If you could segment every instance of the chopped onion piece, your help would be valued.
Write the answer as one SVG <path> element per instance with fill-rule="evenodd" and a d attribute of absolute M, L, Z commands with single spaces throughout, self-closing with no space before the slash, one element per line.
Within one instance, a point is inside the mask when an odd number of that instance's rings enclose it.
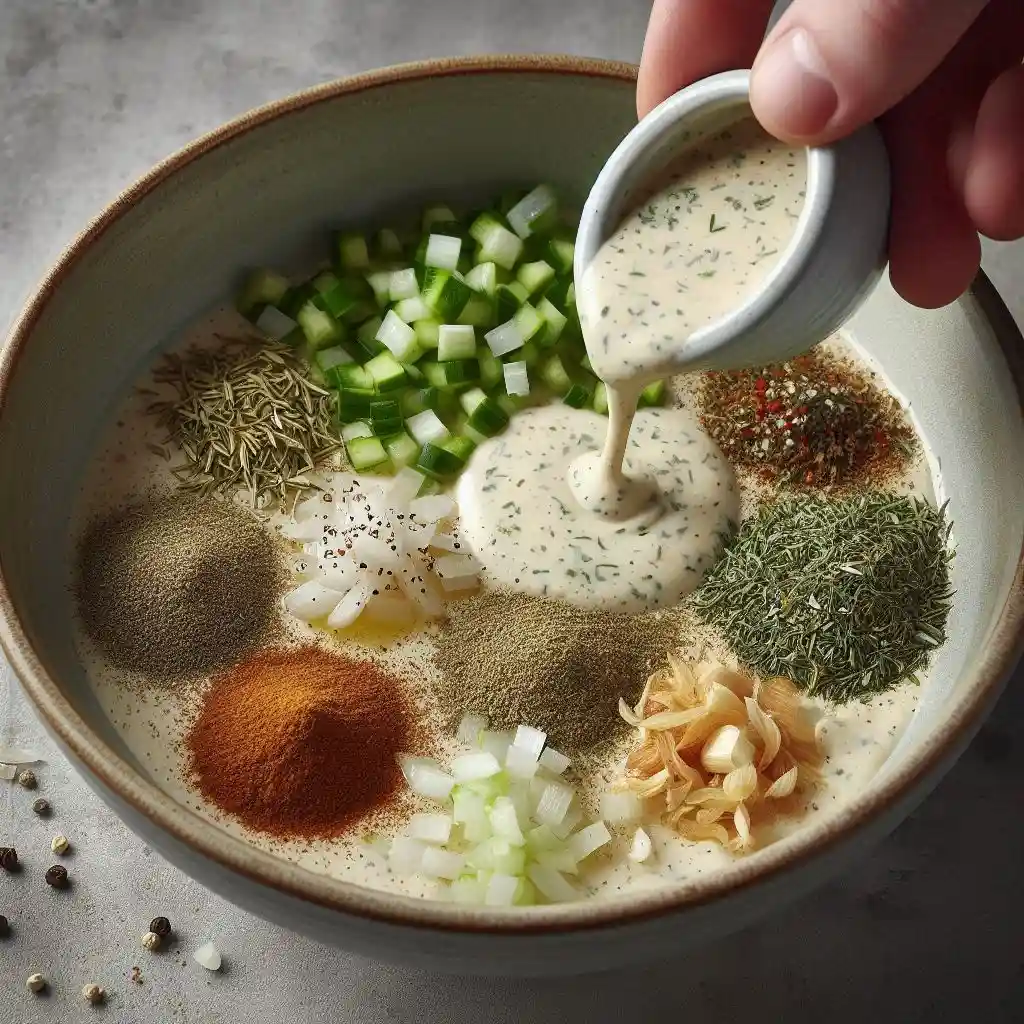
<path fill-rule="evenodd" d="M 569 850 L 577 861 L 581 861 L 597 850 L 611 841 L 611 835 L 603 821 L 597 821 L 575 833 L 569 840 Z"/>
<path fill-rule="evenodd" d="M 540 756 L 539 761 L 540 766 L 556 775 L 561 775 L 570 766 L 571 762 L 570 758 L 555 749 L 550 747 L 546 747 Z"/>
<path fill-rule="evenodd" d="M 220 970 L 222 963 L 222 957 L 220 952 L 212 942 L 207 942 L 196 949 L 193 955 L 193 959 L 203 967 L 212 972 Z"/>
<path fill-rule="evenodd" d="M 513 742 L 514 746 L 524 749 L 531 753 L 535 761 L 539 759 L 545 745 L 547 737 L 546 733 L 538 729 L 521 724 L 517 729 Z"/>
<path fill-rule="evenodd" d="M 399 764 L 407 784 L 411 784 L 413 772 L 420 769 L 428 767 L 441 771 L 441 767 L 433 758 L 405 756 L 399 757 Z"/>
<path fill-rule="evenodd" d="M 453 902 L 461 904 L 474 905 L 484 904 L 486 893 L 486 884 L 478 878 L 462 877 L 452 882 L 449 890 L 449 894 Z"/>
<path fill-rule="evenodd" d="M 513 733 L 505 731 L 484 731 L 480 737 L 480 745 L 481 749 L 491 754 L 501 763 L 505 760 L 508 750 L 512 743 Z"/>
<path fill-rule="evenodd" d="M 506 393 L 511 396 L 526 396 L 530 394 L 530 384 L 527 363 L 523 361 L 515 361 L 504 364 L 503 371 Z"/>
<path fill-rule="evenodd" d="M 533 756 L 532 752 L 523 747 L 513 744 L 508 750 L 505 761 L 505 767 L 509 774 L 517 778 L 526 779 L 532 778 L 538 770 L 538 762 Z"/>
<path fill-rule="evenodd" d="M 574 799 L 562 822 L 552 826 L 552 831 L 560 840 L 566 840 L 575 828 L 583 818 L 583 811 L 578 800 Z"/>
<path fill-rule="evenodd" d="M 455 823 L 467 825 L 489 825 L 485 799 L 482 795 L 465 789 L 460 786 L 455 789 L 453 796 L 453 819 Z"/>
<path fill-rule="evenodd" d="M 447 800 L 455 783 L 455 779 L 449 774 L 429 765 L 415 765 L 410 770 L 408 776 L 409 786 L 416 794 L 426 798 L 441 801 Z"/>
<path fill-rule="evenodd" d="M 577 874 L 579 869 L 577 861 L 570 849 L 564 847 L 554 850 L 541 850 L 537 852 L 535 857 L 536 863 L 563 873 Z"/>
<path fill-rule="evenodd" d="M 398 471 L 392 481 L 388 491 L 388 497 L 393 506 L 400 508 L 411 504 L 419 492 L 425 479 L 424 475 L 414 468 L 407 466 Z"/>
<path fill-rule="evenodd" d="M 423 265 L 451 271 L 456 271 L 462 244 L 462 239 L 456 236 L 436 234 L 431 234 L 428 239 Z"/>
<path fill-rule="evenodd" d="M 481 732 L 487 728 L 488 720 L 485 716 L 470 714 L 465 714 L 460 722 L 457 731 L 457 739 L 464 744 L 475 747 L 478 745 Z"/>
<path fill-rule="evenodd" d="M 460 755 L 451 762 L 451 771 L 457 781 L 464 782 L 479 779 L 485 779 L 498 774 L 501 770 L 500 764 L 493 754 L 484 751 Z"/>
<path fill-rule="evenodd" d="M 370 598 L 373 589 L 369 581 L 364 578 L 355 584 L 352 588 L 336 605 L 327 620 L 327 625 L 334 629 L 342 629 L 352 624 L 360 615 Z"/>
<path fill-rule="evenodd" d="M 310 518 L 302 522 L 295 521 L 283 524 L 281 528 L 281 535 L 288 539 L 304 543 L 318 540 L 323 535 L 323 526 L 318 520 Z"/>
<path fill-rule="evenodd" d="M 562 823 L 565 819 L 574 795 L 572 789 L 560 783 L 551 782 L 545 788 L 538 802 L 534 817 L 540 824 L 546 824 L 554 828 Z"/>
<path fill-rule="evenodd" d="M 343 597 L 342 593 L 329 589 L 317 580 L 310 580 L 289 593 L 285 596 L 284 603 L 286 610 L 295 617 L 307 622 L 320 620 L 330 615 Z"/>
<path fill-rule="evenodd" d="M 527 846 L 536 851 L 552 851 L 563 849 L 565 845 L 563 841 L 558 839 L 548 825 L 539 825 L 527 832 L 526 836 Z"/>
<path fill-rule="evenodd" d="M 0 780 L 9 781 L 14 779 L 17 773 L 17 766 L 13 764 L 0 763 Z"/>
<path fill-rule="evenodd" d="M 478 575 L 481 567 L 475 556 L 468 554 L 451 554 L 438 557 L 434 563 L 434 570 L 441 581 L 442 588 L 447 591 L 465 590 L 478 584 Z"/>
<path fill-rule="evenodd" d="M 436 549 L 452 552 L 459 552 L 464 546 L 455 534 L 436 533 L 431 540 L 430 546 Z"/>
<path fill-rule="evenodd" d="M 626 824 L 641 820 L 643 808 L 640 799 L 633 791 L 608 791 L 601 794 L 600 811 L 603 818 L 614 824 Z"/>
<path fill-rule="evenodd" d="M 515 807 L 510 798 L 506 797 L 499 797 L 495 801 L 489 813 L 490 821 L 495 835 L 516 846 L 521 846 L 526 842 L 519 825 Z"/>
<path fill-rule="evenodd" d="M 512 906 L 519 887 L 520 879 L 512 875 L 496 873 L 489 878 L 485 894 L 485 905 L 492 906 Z"/>
<path fill-rule="evenodd" d="M 41 759 L 37 753 L 21 748 L 10 746 L 0 745 L 0 762 L 15 765 L 30 764 L 38 762 Z"/>
<path fill-rule="evenodd" d="M 422 855 L 420 870 L 423 874 L 429 877 L 451 880 L 457 879 L 463 870 L 466 856 L 444 850 L 436 846 L 428 846 Z"/>
<path fill-rule="evenodd" d="M 407 418 L 405 422 L 406 428 L 418 444 L 422 445 L 449 437 L 449 430 L 433 410 L 428 409 Z"/>
<path fill-rule="evenodd" d="M 421 871 L 424 855 L 428 849 L 427 844 L 420 840 L 404 836 L 398 836 L 392 842 L 389 854 L 389 863 L 392 870 L 399 874 L 414 874 Z"/>
<path fill-rule="evenodd" d="M 297 322 L 272 305 L 267 305 L 262 311 L 255 323 L 255 327 L 269 339 L 276 342 L 280 342 L 298 327 Z"/>
<path fill-rule="evenodd" d="M 485 334 L 485 340 L 494 356 L 499 357 L 522 347 L 525 340 L 519 326 L 513 318 L 495 328 Z"/>
<path fill-rule="evenodd" d="M 413 815 L 406 829 L 407 836 L 424 842 L 436 844 L 443 844 L 449 841 L 453 824 L 452 817 L 446 814 L 438 813 L 425 813 L 421 812 Z"/>
<path fill-rule="evenodd" d="M 580 894 L 577 889 L 555 869 L 535 863 L 528 866 L 527 871 L 527 876 L 545 898 L 553 902 L 568 902 L 576 900 Z"/>
<path fill-rule="evenodd" d="M 648 833 L 642 828 L 637 828 L 631 846 L 628 856 L 633 862 L 642 863 L 648 860 L 652 855 L 653 851 L 653 847 L 651 839 Z"/>

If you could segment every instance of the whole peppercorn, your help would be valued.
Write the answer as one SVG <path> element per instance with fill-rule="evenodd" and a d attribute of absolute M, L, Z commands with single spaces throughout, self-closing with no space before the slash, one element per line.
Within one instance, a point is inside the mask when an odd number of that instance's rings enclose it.
<path fill-rule="evenodd" d="M 4 915 L 0 914 L 0 938 L 7 938 L 10 934 L 10 927 L 8 919 Z"/>
<path fill-rule="evenodd" d="M 99 1005 L 104 1001 L 106 993 L 102 987 L 94 983 L 85 985 L 82 990 L 82 995 L 84 1000 L 93 1005 Z"/>
<path fill-rule="evenodd" d="M 38 973 L 33 973 L 26 979 L 26 986 L 30 992 L 37 994 L 41 993 L 47 986 L 46 980 L 42 974 Z"/>
<path fill-rule="evenodd" d="M 155 952 L 160 948 L 162 941 L 161 936 L 153 931 L 149 931 L 142 936 L 141 941 L 142 947 L 151 952 Z"/>
<path fill-rule="evenodd" d="M 8 872 L 13 872 L 18 870 L 18 857 L 17 852 L 14 848 L 0 847 L 0 868 Z"/>
<path fill-rule="evenodd" d="M 48 885 L 54 888 L 63 889 L 68 886 L 69 880 L 67 869 L 60 865 L 54 865 L 48 869 L 45 875 L 45 880 Z"/>
<path fill-rule="evenodd" d="M 171 925 L 169 921 L 166 917 L 156 917 L 150 922 L 149 931 L 155 934 L 161 938 L 166 938 L 171 932 Z"/>
<path fill-rule="evenodd" d="M 39 798 L 34 801 L 32 805 L 32 809 L 38 816 L 48 816 L 51 812 L 52 809 L 49 801 L 43 798 Z"/>
<path fill-rule="evenodd" d="M 18 782 L 23 788 L 31 790 L 37 788 L 37 779 L 35 773 L 28 769 L 21 771 L 18 777 Z"/>

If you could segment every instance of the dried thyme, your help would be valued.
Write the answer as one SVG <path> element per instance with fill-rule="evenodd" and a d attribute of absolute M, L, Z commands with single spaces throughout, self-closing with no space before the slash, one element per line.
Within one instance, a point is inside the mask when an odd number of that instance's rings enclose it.
<path fill-rule="evenodd" d="M 834 501 L 819 497 L 786 497 L 763 506 L 757 515 L 744 523 L 732 545 L 693 598 L 698 613 L 721 632 L 740 659 L 763 676 L 785 675 L 812 694 L 840 703 L 885 691 L 922 670 L 931 652 L 945 641 L 945 626 L 951 602 L 949 532 L 943 512 L 920 500 L 875 493 Z"/>
<path fill-rule="evenodd" d="M 329 392 L 308 381 L 296 352 L 287 346 L 253 339 L 224 339 L 222 346 L 213 351 L 193 350 L 184 355 L 168 354 L 154 373 L 154 382 L 174 387 L 175 398 L 153 402 L 147 409 L 168 432 L 163 444 L 174 444 L 185 457 L 185 464 L 173 470 L 185 489 L 205 496 L 212 493 L 229 494 L 242 488 L 255 507 L 285 496 L 290 487 L 301 491 L 311 486 L 304 476 L 343 447 L 333 425 L 333 401 Z"/>

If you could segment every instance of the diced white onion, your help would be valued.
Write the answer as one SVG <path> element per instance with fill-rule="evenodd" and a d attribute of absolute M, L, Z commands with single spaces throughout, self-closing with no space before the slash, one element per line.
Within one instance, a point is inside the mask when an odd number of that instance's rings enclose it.
<path fill-rule="evenodd" d="M 453 823 L 450 815 L 439 813 L 427 813 L 421 812 L 413 815 L 406 829 L 406 834 L 411 838 L 417 839 L 428 843 L 443 844 L 449 840 Z"/>
<path fill-rule="evenodd" d="M 506 391 L 509 396 L 526 396 L 530 394 L 530 385 L 528 369 L 526 361 L 515 361 L 503 364 L 503 372 Z"/>
<path fill-rule="evenodd" d="M 628 856 L 633 861 L 637 863 L 642 863 L 650 859 L 653 852 L 653 847 L 651 839 L 648 833 L 642 828 L 637 828 L 631 846 Z"/>
<path fill-rule="evenodd" d="M 436 846 L 428 846 L 422 855 L 420 870 L 423 874 L 429 877 L 451 880 L 457 879 L 463 870 L 466 856 L 444 850 Z"/>
<path fill-rule="evenodd" d="M 393 310 L 389 310 L 385 316 L 375 336 L 376 340 L 382 342 L 398 361 L 402 361 L 416 343 L 416 335 L 415 330 L 402 320 Z"/>
<path fill-rule="evenodd" d="M 284 601 L 285 608 L 291 614 L 303 621 L 317 621 L 330 615 L 343 597 L 341 593 L 327 588 L 317 580 L 310 580 L 286 595 Z"/>
<path fill-rule="evenodd" d="M 570 758 L 555 749 L 550 747 L 546 747 L 540 756 L 539 762 L 540 766 L 556 775 L 560 775 L 570 766 L 571 762 Z"/>
<path fill-rule="evenodd" d="M 411 298 L 419 294 L 419 288 L 414 267 L 391 272 L 389 284 L 389 296 L 392 301 L 399 301 L 403 299 Z"/>
<path fill-rule="evenodd" d="M 462 877 L 453 882 L 449 891 L 452 901 L 459 904 L 474 905 L 480 905 L 484 903 L 486 895 L 486 884 L 476 878 Z"/>
<path fill-rule="evenodd" d="M 428 409 L 407 418 L 405 422 L 406 428 L 418 444 L 422 445 L 446 438 L 449 434 L 448 429 L 433 410 Z"/>
<path fill-rule="evenodd" d="M 220 970 L 222 963 L 222 957 L 220 952 L 212 942 L 207 942 L 197 948 L 193 954 L 193 959 L 203 967 L 208 970 L 214 972 Z"/>
<path fill-rule="evenodd" d="M 640 820 L 642 813 L 642 803 L 635 793 L 629 791 L 621 792 L 609 791 L 602 793 L 600 803 L 600 813 L 604 819 L 614 824 L 626 824 Z"/>
<path fill-rule="evenodd" d="M 485 340 L 494 356 L 499 357 L 522 347 L 524 343 L 524 338 L 519 326 L 513 318 L 493 329 L 485 334 Z"/>
<path fill-rule="evenodd" d="M 373 589 L 369 581 L 364 578 L 355 583 L 349 591 L 335 606 L 328 617 L 327 624 L 331 629 L 342 629 L 352 624 L 360 615 L 370 598 Z"/>
<path fill-rule="evenodd" d="M 453 515 L 457 509 L 454 501 L 449 495 L 428 495 L 410 502 L 409 512 L 417 518 L 425 522 L 434 522 Z"/>
<path fill-rule="evenodd" d="M 434 535 L 431 541 L 431 547 L 451 552 L 457 552 L 461 550 L 463 546 L 462 542 L 453 534 L 439 533 Z"/>
<path fill-rule="evenodd" d="M 516 846 L 521 846 L 526 842 L 519 825 L 515 807 L 510 798 L 506 797 L 497 797 L 489 813 L 491 825 L 495 835 Z"/>
<path fill-rule="evenodd" d="M 453 591 L 465 589 L 476 585 L 481 566 L 474 556 L 467 554 L 449 554 L 437 558 L 434 563 L 434 570 L 441 582 L 442 588 L 446 591 Z"/>
<path fill-rule="evenodd" d="M 452 760 L 451 767 L 452 774 L 457 781 L 462 782 L 488 778 L 499 773 L 501 769 L 500 763 L 492 754 L 485 751 L 480 751 L 461 755 Z"/>
<path fill-rule="evenodd" d="M 449 774 L 429 765 L 417 765 L 410 769 L 408 777 L 409 786 L 416 794 L 429 799 L 444 801 L 448 798 L 455 783 L 455 779 Z"/>
<path fill-rule="evenodd" d="M 579 895 L 578 890 L 555 869 L 535 863 L 528 866 L 527 871 L 527 876 L 545 898 L 553 902 L 567 902 L 574 901 Z"/>
<path fill-rule="evenodd" d="M 404 836 L 398 836 L 392 842 L 389 854 L 389 863 L 392 870 L 399 874 L 414 874 L 421 871 L 424 855 L 428 849 L 428 845 L 420 840 Z"/>
<path fill-rule="evenodd" d="M 539 760 L 547 739 L 547 734 L 541 730 L 525 725 L 519 725 L 513 741 L 514 746 L 525 749 L 533 756 L 534 760 Z"/>
<path fill-rule="evenodd" d="M 481 749 L 491 754 L 500 763 L 504 763 L 514 735 L 510 732 L 488 730 L 481 734 L 480 743 Z"/>
<path fill-rule="evenodd" d="M 416 497 L 422 487 L 425 478 L 423 474 L 411 467 L 404 467 L 395 474 L 388 491 L 388 498 L 395 508 L 400 508 L 410 504 Z"/>
<path fill-rule="evenodd" d="M 568 847 L 570 852 L 578 862 L 583 860 L 598 849 L 611 841 L 611 836 L 604 822 L 598 821 L 587 826 L 570 837 Z"/>
<path fill-rule="evenodd" d="M 579 870 L 578 862 L 568 848 L 562 848 L 551 850 L 542 850 L 537 852 L 535 859 L 538 864 L 548 867 L 560 872 L 571 874 L 577 874 Z"/>
<path fill-rule="evenodd" d="M 255 323 L 256 328 L 270 340 L 279 342 L 297 328 L 297 322 L 273 306 L 268 305 L 263 310 Z"/>
<path fill-rule="evenodd" d="M 511 875 L 495 873 L 490 878 L 487 884 L 484 901 L 486 906 L 512 906 L 516 893 L 519 887 L 519 878 Z"/>
<path fill-rule="evenodd" d="M 465 714 L 461 720 L 457 729 L 457 739 L 464 744 L 474 747 L 478 745 L 480 733 L 486 729 L 488 724 L 488 719 L 484 716 L 472 714 Z"/>
<path fill-rule="evenodd" d="M 463 241 L 459 237 L 437 234 L 431 234 L 428 239 L 424 262 L 425 266 L 438 268 L 450 271 L 456 271 Z"/>
<path fill-rule="evenodd" d="M 538 763 L 530 750 L 512 744 L 509 748 L 505 761 L 506 769 L 511 776 L 523 779 L 530 779 L 535 775 L 538 769 Z"/>
<path fill-rule="evenodd" d="M 579 823 L 583 818 L 583 811 L 578 800 L 574 799 L 561 823 L 552 825 L 552 831 L 560 840 L 566 840 Z"/>
<path fill-rule="evenodd" d="M 456 824 L 489 824 L 487 814 L 485 798 L 480 794 L 459 787 L 454 791 L 453 804 L 453 819 Z"/>
<path fill-rule="evenodd" d="M 540 796 L 534 816 L 539 823 L 548 825 L 554 828 L 562 823 L 565 819 L 574 795 L 571 788 L 560 783 L 551 782 L 547 785 Z"/>

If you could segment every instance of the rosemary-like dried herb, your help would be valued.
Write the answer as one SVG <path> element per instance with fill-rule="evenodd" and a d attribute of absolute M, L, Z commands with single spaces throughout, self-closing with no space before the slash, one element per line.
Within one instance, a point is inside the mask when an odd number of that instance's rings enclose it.
<path fill-rule="evenodd" d="M 182 355 L 168 354 L 153 374 L 154 382 L 174 387 L 176 397 L 151 403 L 147 408 L 168 432 L 164 442 L 178 447 L 187 461 L 173 470 L 185 490 L 205 495 L 245 490 L 254 509 L 274 499 L 283 500 L 289 490 L 307 490 L 311 485 L 304 475 L 343 447 L 333 427 L 331 395 L 305 378 L 301 361 L 289 347 L 249 338 L 223 338 L 221 346 L 213 350 L 194 349 Z"/>
<path fill-rule="evenodd" d="M 943 512 L 918 499 L 873 492 L 835 501 L 819 497 L 785 497 L 764 506 L 742 526 L 732 544 L 693 599 L 700 616 L 720 630 L 739 658 L 763 676 L 785 675 L 812 694 L 839 703 L 885 691 L 922 670 L 931 651 L 943 643 L 951 600 L 949 530 Z"/>

